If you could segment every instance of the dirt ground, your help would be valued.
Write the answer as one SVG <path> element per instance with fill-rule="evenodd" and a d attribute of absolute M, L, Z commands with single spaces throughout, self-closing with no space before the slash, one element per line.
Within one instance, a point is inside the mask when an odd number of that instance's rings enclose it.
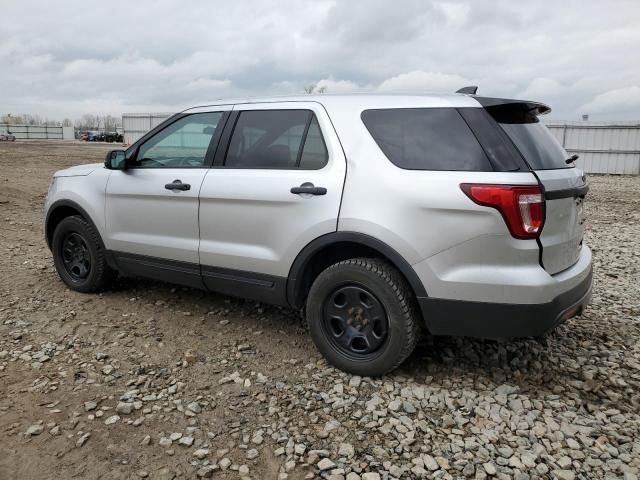
<path fill-rule="evenodd" d="M 0 465 L 0 479 L 230 478 L 289 479 L 325 477 L 337 479 L 498 477 L 543 478 L 637 478 L 640 453 L 640 177 L 592 176 L 587 204 L 588 242 L 593 248 L 596 280 L 592 307 L 545 339 L 502 342 L 427 337 L 401 369 L 382 379 L 357 379 L 327 366 L 304 331 L 295 311 L 140 279 L 119 279 L 115 288 L 96 296 L 68 291 L 56 273 L 42 233 L 43 204 L 52 172 L 67 166 L 101 161 L 111 145 L 53 142 L 0 143 Z"/>

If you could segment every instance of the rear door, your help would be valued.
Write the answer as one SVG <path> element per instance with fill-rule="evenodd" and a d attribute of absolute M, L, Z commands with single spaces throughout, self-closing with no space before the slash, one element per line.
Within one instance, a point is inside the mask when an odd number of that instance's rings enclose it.
<path fill-rule="evenodd" d="M 226 148 L 219 148 L 212 168 L 205 177 L 200 194 L 200 258 L 204 283 L 213 290 L 277 302 L 282 302 L 283 286 L 296 255 L 311 241 L 324 234 L 336 231 L 346 167 L 344 155 L 327 114 L 320 104 L 313 102 L 280 102 L 235 105 L 222 137 L 227 143 Z"/>
<path fill-rule="evenodd" d="M 542 265 L 548 273 L 554 274 L 567 269 L 577 262 L 581 252 L 584 230 L 583 204 L 587 189 L 584 172 L 571 162 L 567 162 L 568 154 L 540 121 L 530 104 L 507 105 L 486 108 L 511 139 L 538 178 L 545 191 L 546 206 L 545 221 L 540 238 L 542 249 Z"/>

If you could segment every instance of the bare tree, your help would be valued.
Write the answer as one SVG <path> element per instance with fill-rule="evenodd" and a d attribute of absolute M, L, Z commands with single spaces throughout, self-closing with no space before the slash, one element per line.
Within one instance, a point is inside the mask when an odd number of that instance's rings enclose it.
<path fill-rule="evenodd" d="M 327 86 L 324 86 L 318 87 L 318 85 L 314 83 L 313 83 L 303 87 L 306 94 L 321 94 L 326 93 L 327 89 Z"/>

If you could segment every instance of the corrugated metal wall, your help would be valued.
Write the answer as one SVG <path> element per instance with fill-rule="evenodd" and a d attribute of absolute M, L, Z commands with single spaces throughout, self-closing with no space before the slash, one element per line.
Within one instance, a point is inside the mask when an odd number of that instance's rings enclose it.
<path fill-rule="evenodd" d="M 123 134 L 125 143 L 129 144 L 133 143 L 154 127 L 161 123 L 172 114 L 168 113 L 125 113 L 122 117 Z"/>
<path fill-rule="evenodd" d="M 18 139 L 67 139 L 64 135 L 64 127 L 58 126 L 21 125 L 7 124 L 0 124 L 0 133 L 8 133 L 9 131 Z"/>
<path fill-rule="evenodd" d="M 577 165 L 590 173 L 625 174 L 640 174 L 640 122 L 601 122 L 581 121 L 559 123 L 551 122 L 547 125 L 555 137 L 571 155 L 575 153 L 580 156 Z"/>

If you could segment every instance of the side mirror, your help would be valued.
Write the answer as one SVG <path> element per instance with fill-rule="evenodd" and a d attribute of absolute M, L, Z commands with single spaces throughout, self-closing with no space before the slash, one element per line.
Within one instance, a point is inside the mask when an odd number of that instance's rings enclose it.
<path fill-rule="evenodd" d="M 124 150 L 110 150 L 106 155 L 104 164 L 106 169 L 115 170 L 126 170 L 126 155 Z"/>

